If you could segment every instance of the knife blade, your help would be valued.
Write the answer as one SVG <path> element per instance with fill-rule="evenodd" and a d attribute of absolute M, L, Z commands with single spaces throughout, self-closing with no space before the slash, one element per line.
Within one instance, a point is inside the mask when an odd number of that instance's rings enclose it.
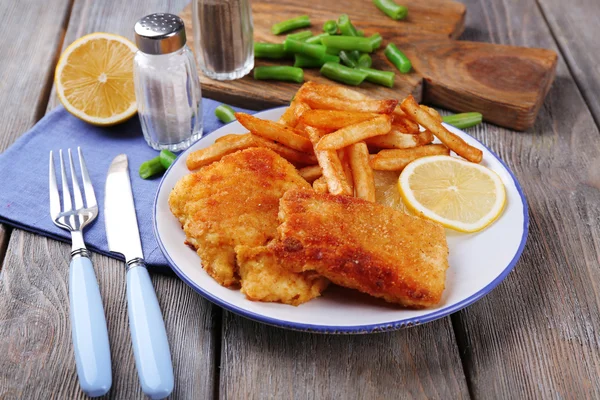
<path fill-rule="evenodd" d="M 105 226 L 110 251 L 124 255 L 127 266 L 127 300 L 129 323 L 137 372 L 143 392 L 152 399 L 160 399 L 168 396 L 173 390 L 174 380 L 171 356 L 164 321 L 158 300 L 144 261 L 128 167 L 128 159 L 124 153 L 116 157 L 110 165 L 105 187 Z"/>
<path fill-rule="evenodd" d="M 110 166 L 106 182 L 104 212 L 106 233 L 110 252 L 120 253 L 124 256 L 127 262 L 137 258 L 143 259 L 143 253 L 141 245 L 133 197 L 128 169 L 128 160 L 126 154 L 119 154 L 113 161 Z"/>

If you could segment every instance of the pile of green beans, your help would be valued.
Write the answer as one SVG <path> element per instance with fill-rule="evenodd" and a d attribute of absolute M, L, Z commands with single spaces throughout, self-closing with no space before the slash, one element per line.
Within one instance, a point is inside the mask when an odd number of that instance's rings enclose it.
<path fill-rule="evenodd" d="M 394 87 L 395 72 L 372 69 L 373 60 L 370 55 L 382 46 L 382 37 L 379 32 L 367 37 L 363 31 L 356 28 L 347 14 L 341 14 L 337 20 L 328 20 L 322 26 L 323 33 L 313 35 L 309 29 L 288 34 L 283 42 L 279 44 L 258 42 L 254 44 L 254 54 L 256 58 L 277 59 L 294 59 L 293 66 L 283 66 L 255 67 L 254 79 L 270 79 L 297 82 L 302 83 L 304 78 L 302 68 L 319 68 L 322 75 L 332 80 L 350 85 L 358 85 L 365 81 L 388 87 Z M 383 53 L 401 73 L 409 73 L 412 67 L 409 59 L 393 44 L 389 44 Z M 276 35 L 312 25 L 307 15 L 290 19 L 273 25 L 271 31 Z M 393 0 L 373 0 L 375 5 L 393 19 L 404 19 L 407 14 L 406 7 L 397 5 Z"/>

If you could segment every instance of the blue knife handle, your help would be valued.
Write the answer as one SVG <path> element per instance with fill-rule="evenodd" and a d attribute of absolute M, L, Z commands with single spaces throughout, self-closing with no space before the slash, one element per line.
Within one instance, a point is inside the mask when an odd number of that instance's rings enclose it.
<path fill-rule="evenodd" d="M 172 392 L 174 385 L 174 378 L 170 351 L 163 318 L 155 292 L 146 267 L 141 259 L 128 263 L 127 282 L 127 295 L 129 320 L 136 366 L 143 392 L 152 399 L 161 399 L 168 396 Z"/>
<path fill-rule="evenodd" d="M 69 282 L 70 314 L 72 329 L 72 337 L 76 362 L 76 367 L 81 389 L 90 397 L 102 396 L 108 392 L 112 384 L 111 359 L 107 328 L 103 306 L 98 285 L 91 260 L 82 254 L 73 257 L 70 264 Z"/>

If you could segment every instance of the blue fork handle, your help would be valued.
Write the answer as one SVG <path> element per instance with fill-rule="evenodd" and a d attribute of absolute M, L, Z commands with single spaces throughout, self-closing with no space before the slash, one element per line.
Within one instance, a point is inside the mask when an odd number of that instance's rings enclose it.
<path fill-rule="evenodd" d="M 112 384 L 111 361 L 107 327 L 99 289 L 91 260 L 83 255 L 77 255 L 71 261 L 69 279 L 70 314 L 72 329 L 72 336 L 78 377 L 81 388 L 88 396 L 93 397 L 102 396 L 108 392 Z"/>
<path fill-rule="evenodd" d="M 140 261 L 130 265 L 127 274 L 127 295 L 129 320 L 134 353 L 138 375 L 143 392 L 152 399 L 161 399 L 168 396 L 172 392 L 174 385 L 174 378 L 170 351 L 163 318 L 153 285 L 144 263 Z"/>

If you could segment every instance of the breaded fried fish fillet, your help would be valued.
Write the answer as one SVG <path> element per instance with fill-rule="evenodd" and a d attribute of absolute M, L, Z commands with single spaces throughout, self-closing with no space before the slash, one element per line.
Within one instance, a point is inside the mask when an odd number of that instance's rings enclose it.
<path fill-rule="evenodd" d="M 270 248 L 264 246 L 252 247 L 241 245 L 235 248 L 241 283 L 241 291 L 251 300 L 271 302 L 279 302 L 296 306 L 319 296 L 328 285 L 329 281 L 312 271 L 296 273 L 282 267 Z"/>
<path fill-rule="evenodd" d="M 280 238 L 270 245 L 282 264 L 296 272 L 313 270 L 338 285 L 355 289 L 390 302 L 413 308 L 422 308 L 435 305 L 440 301 L 445 285 L 445 274 L 448 267 L 448 249 L 444 230 L 441 225 L 397 211 L 388 207 L 351 197 L 317 193 L 311 190 L 290 190 L 281 199 L 279 216 L 282 223 L 278 229 Z"/>
<path fill-rule="evenodd" d="M 254 246 L 262 246 L 277 235 L 279 200 L 287 190 L 297 188 L 310 188 L 309 184 L 301 177 L 290 163 L 272 151 L 264 148 L 251 148 L 225 156 L 220 160 L 182 178 L 171 192 L 169 202 L 171 210 L 181 223 L 185 232 L 188 244 L 196 249 L 205 271 L 222 285 L 229 286 L 239 283 L 239 278 L 235 267 L 236 261 L 235 247 L 239 245 Z"/>

